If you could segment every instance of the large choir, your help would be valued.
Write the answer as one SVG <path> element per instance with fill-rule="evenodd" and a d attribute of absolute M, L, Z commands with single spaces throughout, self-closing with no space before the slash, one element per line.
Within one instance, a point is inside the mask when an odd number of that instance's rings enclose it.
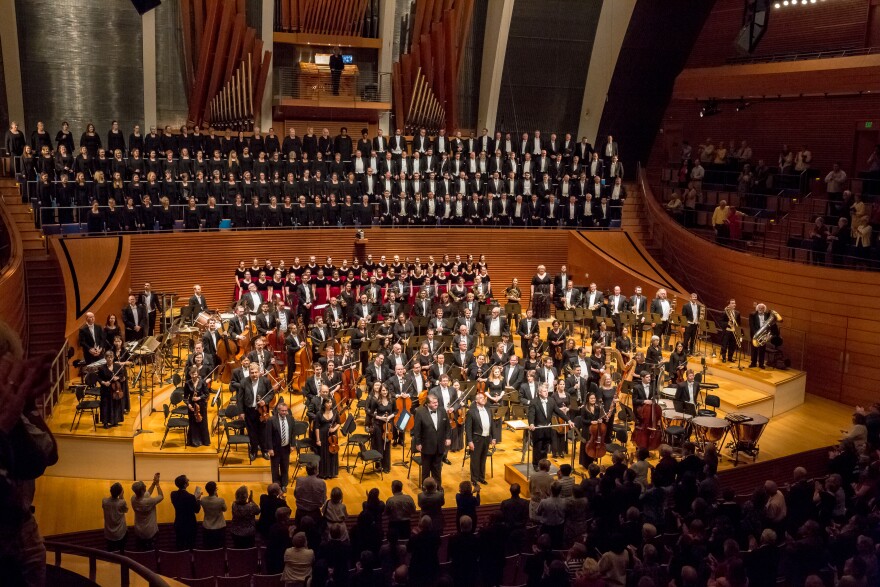
<path fill-rule="evenodd" d="M 241 262 L 234 273 L 232 302 L 216 312 L 196 285 L 182 308 L 177 334 L 193 333 L 193 347 L 183 368 L 183 411 L 189 419 L 188 445 L 209 445 L 208 399 L 218 383 L 233 396 L 225 410 L 226 424 L 248 433 L 250 462 L 261 456 L 271 461 L 273 481 L 287 487 L 291 451 L 313 450 L 321 477 L 337 477 L 347 441 L 379 471 L 390 472 L 394 447 L 399 447 L 403 466 L 420 455 L 421 475 L 442 482 L 442 464 L 450 464 L 449 454 L 464 451 L 473 484 L 486 483 L 485 462 L 502 440 L 503 427 L 523 432 L 522 458 L 535 468 L 548 454 L 586 467 L 609 451 L 623 450 L 630 439 L 637 448 L 655 450 L 662 444 L 683 445 L 692 435 L 699 444 L 722 442 L 730 432 L 735 450 L 754 454 L 766 419 L 749 414 L 717 418 L 705 384 L 689 365 L 707 328 L 706 309 L 694 293 L 681 307 L 660 288 L 649 302 L 639 286 L 627 297 L 617 285 L 603 292 L 595 283 L 577 284 L 564 265 L 553 277 L 540 265 L 526 296 L 517 279 L 505 288 L 492 284 L 485 257 L 446 255 L 436 259 L 367 256 L 364 261 L 308 258 L 306 263 Z M 110 343 L 90 313 L 80 332 L 80 346 L 101 388 L 101 420 L 106 427 L 119 424 L 126 409 L 125 366 L 129 360 L 120 334 Z M 157 298 L 148 284 L 122 311 L 126 341 L 138 340 L 153 331 Z M 752 366 L 764 368 L 765 344 L 778 338 L 780 316 L 760 303 L 750 318 Z M 733 361 L 742 344 L 740 316 L 732 299 L 720 320 L 722 362 Z M 294 396 L 302 396 L 302 407 L 294 410 Z M 363 414 L 363 435 L 355 436 Z"/>
<path fill-rule="evenodd" d="M 372 139 L 364 128 L 359 139 L 350 135 L 344 126 L 334 137 L 326 127 L 317 135 L 310 126 L 301 138 L 293 127 L 283 139 L 271 127 L 267 135 L 185 127 L 160 131 L 153 127 L 144 135 L 137 124 L 127 138 L 114 121 L 104 141 L 91 123 L 76 144 L 66 121 L 53 139 L 41 122 L 28 141 L 15 125 L 7 134 L 7 150 L 15 156 L 25 196 L 38 204 L 42 226 L 81 224 L 92 234 L 144 231 L 197 230 L 260 228 L 382 225 L 389 226 L 435 226 L 607 227 L 619 219 L 627 195 L 616 141 L 609 135 L 606 144 L 594 148 L 584 137 L 579 143 L 570 135 L 542 137 L 539 129 L 518 139 L 502 133 L 449 137 L 442 131 L 430 138 L 423 129 L 409 141 L 398 129 L 390 139 L 379 130 Z"/>

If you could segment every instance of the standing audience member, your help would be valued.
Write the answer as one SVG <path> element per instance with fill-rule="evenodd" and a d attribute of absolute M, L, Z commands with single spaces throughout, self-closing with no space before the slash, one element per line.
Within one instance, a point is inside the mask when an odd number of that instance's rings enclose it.
<path fill-rule="evenodd" d="M 318 469 L 316 465 L 309 464 L 305 467 L 307 475 L 296 480 L 296 486 L 294 490 L 294 495 L 296 510 L 294 522 L 298 526 L 304 517 L 310 517 L 318 524 L 321 520 L 321 509 L 327 499 L 327 491 L 326 482 L 317 476 Z"/>
<path fill-rule="evenodd" d="M 124 553 L 126 540 L 127 528 L 125 515 L 128 511 L 128 507 L 123 497 L 123 488 L 121 483 L 116 482 L 111 485 L 110 490 L 110 496 L 102 499 L 102 506 L 104 518 L 104 535 L 107 541 L 107 551 L 112 552 L 120 551 Z"/>
<path fill-rule="evenodd" d="M 155 547 L 154 542 L 159 530 L 156 515 L 156 507 L 165 497 L 160 485 L 160 474 L 156 473 L 149 488 L 141 481 L 133 482 L 132 489 L 131 507 L 135 514 L 134 527 L 137 549 L 141 551 L 151 550 Z M 151 496 L 155 489 L 157 497 Z"/>
<path fill-rule="evenodd" d="M 276 510 L 275 522 L 270 529 L 266 544 L 265 558 L 266 562 L 266 573 L 270 575 L 282 573 L 284 569 L 284 556 L 287 549 L 292 547 L 292 540 L 290 535 L 291 525 L 291 510 L 287 507 L 282 507 Z"/>
<path fill-rule="evenodd" d="M 224 514 L 227 510 L 227 505 L 225 500 L 217 495 L 217 484 L 213 480 L 205 484 L 205 491 L 207 495 L 202 496 L 200 501 L 204 514 L 203 522 L 202 526 L 203 530 L 203 545 L 205 549 L 215 549 L 225 547 L 226 522 Z"/>
<path fill-rule="evenodd" d="M 409 540 L 411 533 L 411 521 L 416 512 L 415 502 L 411 496 L 402 492 L 403 485 L 400 480 L 394 480 L 391 485 L 392 495 L 386 501 L 386 506 L 385 511 L 388 518 L 388 529 L 389 539 L 393 536 L 400 540 Z"/>
<path fill-rule="evenodd" d="M 283 497 L 280 484 L 273 483 L 268 486 L 266 494 L 260 496 L 259 506 L 260 508 L 260 517 L 257 523 L 257 529 L 261 536 L 266 537 L 271 527 L 275 521 L 275 513 L 278 508 L 283 507 L 287 507 L 287 504 Z"/>
<path fill-rule="evenodd" d="M 255 546 L 256 523 L 256 515 L 260 512 L 260 508 L 253 500 L 253 492 L 248 490 L 247 486 L 240 486 L 235 493 L 235 500 L 232 506 L 232 517 L 230 528 L 234 549 L 249 548 Z"/>
<path fill-rule="evenodd" d="M 194 494 L 188 492 L 189 481 L 186 475 L 180 475 L 175 480 L 176 491 L 172 492 L 170 496 L 175 512 L 174 526 L 177 548 L 181 550 L 188 550 L 195 547 L 197 528 L 196 514 L 201 510 L 200 500 L 202 491 L 200 487 L 196 487 Z"/>

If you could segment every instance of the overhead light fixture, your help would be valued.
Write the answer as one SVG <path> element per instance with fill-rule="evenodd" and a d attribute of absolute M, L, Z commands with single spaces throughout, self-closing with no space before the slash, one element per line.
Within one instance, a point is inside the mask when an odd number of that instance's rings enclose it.
<path fill-rule="evenodd" d="M 751 106 L 751 102 L 743 100 L 742 100 L 735 106 L 736 112 L 740 112 L 750 107 Z"/>
<path fill-rule="evenodd" d="M 721 113 L 721 109 L 720 109 L 716 100 L 711 99 L 704 102 L 700 109 L 699 116 L 702 118 L 716 115 Z"/>

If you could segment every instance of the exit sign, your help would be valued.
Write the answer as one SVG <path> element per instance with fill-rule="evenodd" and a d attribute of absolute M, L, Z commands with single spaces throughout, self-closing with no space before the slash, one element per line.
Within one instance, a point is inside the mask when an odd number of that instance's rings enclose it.
<path fill-rule="evenodd" d="M 872 128 L 873 126 L 873 121 L 866 121 L 865 124 L 865 128 Z"/>

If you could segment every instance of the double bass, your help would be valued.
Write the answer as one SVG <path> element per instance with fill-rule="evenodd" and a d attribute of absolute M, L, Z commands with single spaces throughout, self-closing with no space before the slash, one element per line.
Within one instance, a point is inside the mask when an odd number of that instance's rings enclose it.
<path fill-rule="evenodd" d="M 295 388 L 301 391 L 307 382 L 312 363 L 312 352 L 310 342 L 303 336 L 304 332 L 304 325 L 302 316 L 297 316 L 297 329 L 303 346 L 295 353 L 294 362 L 296 366 L 295 378 L 293 380 L 293 384 Z"/>
<path fill-rule="evenodd" d="M 656 450 L 660 445 L 662 441 L 663 430 L 662 415 L 662 409 L 660 405 L 652 399 L 651 403 L 643 403 L 636 411 L 637 417 L 637 421 L 633 435 L 633 441 L 636 446 L 640 448 L 646 448 L 649 450 Z"/>
<path fill-rule="evenodd" d="M 237 342 L 231 338 L 228 331 L 229 327 L 229 323 L 227 320 L 217 332 L 221 337 L 220 344 L 217 345 L 216 354 L 220 361 L 221 369 L 219 375 L 220 382 L 227 385 L 230 383 L 233 370 L 240 367 L 239 352 L 239 346 Z"/>

